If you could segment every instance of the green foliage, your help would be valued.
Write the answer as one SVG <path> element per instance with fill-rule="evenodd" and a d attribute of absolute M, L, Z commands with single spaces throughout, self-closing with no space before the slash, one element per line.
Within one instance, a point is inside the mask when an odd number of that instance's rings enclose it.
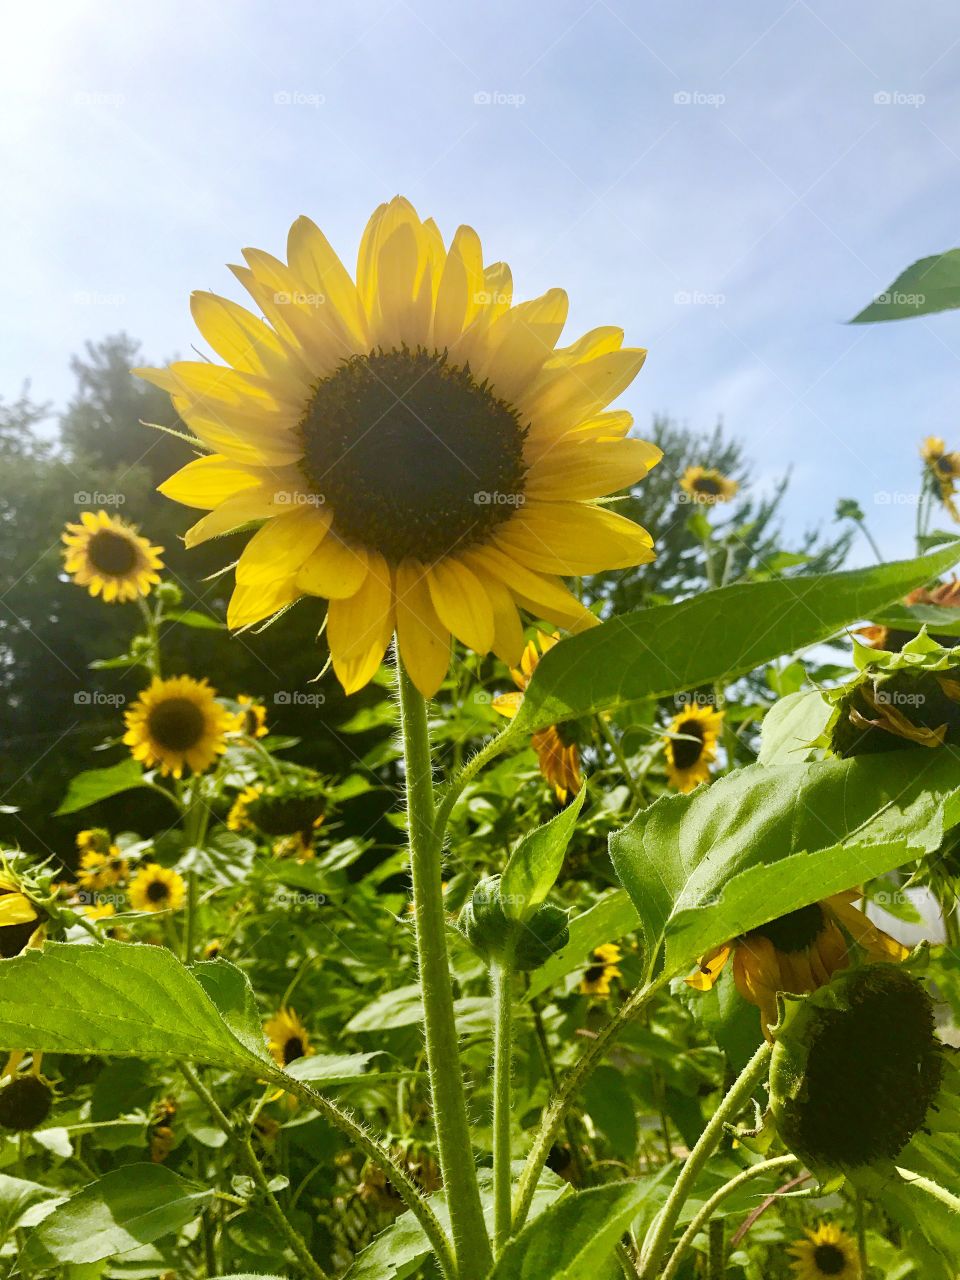
<path fill-rule="evenodd" d="M 960 307 L 960 249 L 952 249 L 943 253 L 918 260 L 900 274 L 890 286 L 852 319 L 851 323 L 872 323 L 931 314 Z"/>

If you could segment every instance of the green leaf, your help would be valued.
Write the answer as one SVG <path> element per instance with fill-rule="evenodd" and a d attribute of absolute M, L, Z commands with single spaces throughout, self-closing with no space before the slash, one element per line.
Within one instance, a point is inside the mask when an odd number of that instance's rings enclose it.
<path fill-rule="evenodd" d="M 58 1207 L 34 1229 L 20 1257 L 21 1263 L 46 1268 L 55 1263 L 91 1263 L 136 1249 L 163 1236 L 178 1231 L 197 1216 L 213 1196 L 213 1190 L 188 1182 L 162 1165 L 144 1163 L 125 1166 L 114 1170 L 84 1188 Z"/>
<path fill-rule="evenodd" d="M 190 971 L 210 998 L 233 1035 L 256 1057 L 263 1057 L 265 1052 L 265 1038 L 252 987 L 245 973 L 223 958 L 198 963 Z"/>
<path fill-rule="evenodd" d="M 852 319 L 851 323 L 870 323 L 930 314 L 960 307 L 960 249 L 952 249 L 943 253 L 918 260 L 900 274 L 888 288 Z"/>
<path fill-rule="evenodd" d="M 790 694 L 780 699 L 765 715 L 761 730 L 761 746 L 757 762 L 764 765 L 800 763 L 810 758 L 813 751 L 811 744 L 815 743 L 825 731 L 833 712 L 832 708 L 818 690 L 808 690 Z"/>
<path fill-rule="evenodd" d="M 887 872 L 940 847 L 945 831 L 960 822 L 960 768 L 951 752 L 919 749 L 794 765 L 748 766 L 688 795 L 663 796 L 611 837 L 611 853 L 617 874 L 638 909 L 651 977 L 662 949 L 664 979 L 682 972 L 712 947 L 806 905 Z"/>
<path fill-rule="evenodd" d="M 617 889 L 609 892 L 586 911 L 572 919 L 569 924 L 569 942 L 531 975 L 526 998 L 533 998 L 552 987 L 568 974 L 583 966 L 586 958 L 593 949 L 605 943 L 614 942 L 637 929 L 639 924 L 638 913 L 625 890 Z"/>
<path fill-rule="evenodd" d="M 515 731 L 527 734 L 545 726 L 649 697 L 661 697 L 714 682 L 736 678 L 779 656 L 825 640 L 851 623 L 870 616 L 952 566 L 960 557 L 960 542 L 921 558 L 830 574 L 738 584 L 701 593 L 678 604 L 658 606 L 622 615 L 554 646 L 539 662 L 513 723 Z"/>
<path fill-rule="evenodd" d="M 192 610 L 187 610 L 165 615 L 164 621 L 178 623 L 198 629 L 225 630 L 225 623 L 211 615 Z"/>
<path fill-rule="evenodd" d="M 380 1055 L 380 1050 L 362 1053 L 334 1054 L 316 1054 L 299 1058 L 290 1063 L 286 1069 L 287 1073 L 299 1080 L 317 1084 L 332 1085 L 347 1082 L 365 1074 L 370 1061 Z M 370 1079 L 377 1080 L 376 1075 Z"/>
<path fill-rule="evenodd" d="M 110 941 L 95 945 L 46 944 L 42 950 L 31 950 L 0 962 L 0 1044 L 28 1044 L 33 1050 L 72 1054 L 95 1054 L 148 1058 L 182 1058 L 266 1077 L 277 1075 L 261 1035 L 258 1047 L 238 1023 L 235 986 L 226 1013 L 222 1013 L 199 980 L 167 948 Z M 208 986 L 210 965 L 201 967 Z M 228 987 L 221 982 L 217 990 L 221 995 Z"/>
<path fill-rule="evenodd" d="M 506 917 L 520 921 L 529 920 L 546 897 L 556 881 L 586 795 L 585 783 L 574 800 L 555 817 L 521 838 L 511 854 L 501 878 L 500 897 Z"/>
<path fill-rule="evenodd" d="M 900 605 L 883 609 L 873 620 L 877 624 L 899 631 L 919 632 L 922 626 L 926 626 L 929 633 L 939 635 L 960 636 L 960 610 L 955 608 L 951 609 L 930 605 Z"/>
<path fill-rule="evenodd" d="M 355 1014 L 343 1030 L 351 1033 L 376 1032 L 420 1024 L 423 1020 L 423 1007 L 421 991 L 418 984 L 408 984 L 382 994 Z M 454 1006 L 460 1033 L 467 1034 L 477 1030 L 489 1027 L 490 1009 L 490 1000 L 480 997 L 464 997 L 455 1001 Z"/>
<path fill-rule="evenodd" d="M 15 1227 L 29 1207 L 44 1200 L 55 1199 L 63 1193 L 33 1182 L 0 1173 L 0 1239 L 5 1238 Z"/>
<path fill-rule="evenodd" d="M 84 771 L 74 777 L 69 783 L 66 797 L 56 811 L 56 817 L 76 812 L 119 793 L 144 785 L 142 768 L 131 757 L 115 765 L 100 769 Z"/>
<path fill-rule="evenodd" d="M 618 1241 L 648 1193 L 648 1187 L 631 1182 L 619 1182 L 574 1193 L 546 1210 L 507 1245 L 490 1275 L 490 1280 L 580 1280 L 598 1280 L 606 1274 L 602 1267 L 611 1257 Z"/>

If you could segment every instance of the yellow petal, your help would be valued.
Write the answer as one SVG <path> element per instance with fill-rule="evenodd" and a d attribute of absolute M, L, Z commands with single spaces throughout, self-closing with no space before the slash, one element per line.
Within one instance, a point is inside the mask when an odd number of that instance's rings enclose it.
<path fill-rule="evenodd" d="M 434 343 L 439 350 L 448 349 L 453 353 L 464 330 L 479 312 L 485 299 L 485 285 L 482 260 L 482 247 L 477 233 L 469 226 L 460 226 L 455 234 L 445 261 L 437 298 L 434 322 Z"/>
<path fill-rule="evenodd" d="M 324 321 L 321 310 L 313 305 L 312 297 L 294 274 L 283 262 L 259 250 L 245 249 L 243 253 L 250 265 L 246 268 L 231 264 L 230 269 L 251 296 L 291 352 L 292 382 L 300 387 L 330 373 L 345 356 L 352 353 Z"/>
<path fill-rule="evenodd" d="M 167 497 L 184 505 L 209 510 L 242 491 L 258 487 L 264 481 L 263 473 L 243 466 L 221 455 L 214 454 L 197 458 L 186 465 L 158 486 L 158 490 Z"/>
<path fill-rule="evenodd" d="M 524 490 L 530 500 L 589 499 L 614 493 L 641 480 L 662 457 L 662 450 L 649 442 L 634 439 L 570 444 L 565 438 L 541 456 L 528 473 Z"/>
<path fill-rule="evenodd" d="M 275 516 L 279 510 L 286 512 L 288 508 L 278 508 L 275 501 L 276 491 L 270 486 L 261 484 L 254 489 L 242 492 L 224 501 L 189 529 L 184 536 L 185 546 L 190 549 L 212 538 L 224 535 L 252 522 Z"/>
<path fill-rule="evenodd" d="M 369 570 L 356 594 L 349 599 L 332 599 L 328 609 L 326 633 L 334 669 L 346 693 L 351 694 L 366 685 L 379 668 L 390 640 L 394 621 L 393 594 L 390 572 L 382 556 L 371 553 Z"/>
<path fill-rule="evenodd" d="M 497 579 L 487 576 L 482 579 L 484 589 L 490 600 L 494 617 L 494 634 L 492 647 L 498 658 L 509 666 L 515 665 L 524 648 L 523 629 L 517 608 L 508 588 Z"/>
<path fill-rule="evenodd" d="M 466 565 L 453 558 L 438 562 L 428 570 L 428 580 L 431 599 L 441 622 L 466 646 L 481 654 L 488 652 L 492 647 L 495 629 L 493 610 L 488 596 L 481 582 Z"/>
<path fill-rule="evenodd" d="M 433 605 L 424 567 L 415 561 L 407 560 L 398 565 L 396 577 L 396 621 L 400 655 L 405 668 L 419 691 L 427 698 L 433 697 L 445 678 L 450 662 L 450 632 L 440 622 Z"/>
<path fill-rule="evenodd" d="M 274 518 L 261 528 L 247 544 L 237 564 L 236 577 L 238 585 L 247 586 L 267 585 L 280 579 L 285 580 L 295 577 L 304 563 L 324 538 L 332 520 L 332 513 L 323 508 L 305 507 L 297 511 Z"/>
<path fill-rule="evenodd" d="M 541 297 L 518 305 L 501 316 L 489 331 L 489 355 L 481 361 L 476 373 L 479 380 L 489 378 L 497 394 L 513 404 L 520 404 L 523 392 L 527 390 L 553 351 L 566 319 L 568 308 L 567 294 L 561 289 L 552 289 Z"/>
<path fill-rule="evenodd" d="M 418 221 L 415 225 L 407 223 L 397 227 L 385 240 L 380 250 L 377 266 L 377 298 L 375 314 L 371 318 L 371 339 L 385 348 L 394 348 L 403 345 L 413 348 L 427 341 L 432 304 L 432 281 L 424 281 L 424 273 L 428 268 L 427 240 Z"/>
<path fill-rule="evenodd" d="M 368 571 L 368 554 L 363 548 L 353 547 L 343 542 L 333 533 L 327 537 L 304 563 L 298 575 L 297 585 L 304 592 L 329 599 L 343 599 L 353 596 L 359 589 Z"/>
<path fill-rule="evenodd" d="M 236 416 L 228 410 L 222 413 L 208 403 L 201 404 L 180 395 L 173 397 L 173 406 L 181 418 L 210 450 L 242 463 L 255 466 L 284 466 L 297 461 L 302 455 L 302 446 L 283 420 L 275 422 L 265 413 L 252 423 L 244 418 L 243 412 L 238 406 Z"/>
<path fill-rule="evenodd" d="M 324 315 L 331 329 L 340 332 L 345 344 L 355 350 L 368 350 L 368 340 L 365 318 L 355 284 L 321 230 L 307 217 L 299 217 L 291 227 L 288 238 L 288 258 L 291 268 L 303 282 L 307 290 L 324 298 Z"/>
<path fill-rule="evenodd" d="M 518 397 L 517 404 L 538 423 L 573 425 L 602 409 L 619 395 L 632 381 L 642 367 L 647 353 L 643 349 L 626 348 L 609 352 L 571 366 L 552 371 L 526 394 Z"/>
<path fill-rule="evenodd" d="M 191 309 L 195 322 L 206 340 L 217 354 L 235 368 L 267 377 L 277 377 L 282 381 L 289 376 L 290 362 L 288 350 L 266 323 L 238 304 L 209 292 L 199 291 L 191 295 Z"/>
<path fill-rule="evenodd" d="M 29 923 L 37 918 L 37 914 L 33 904 L 21 893 L 7 893 L 0 896 L 0 927 Z"/>
<path fill-rule="evenodd" d="M 301 594 L 296 588 L 292 579 L 251 586 L 237 585 L 228 606 L 227 621 L 230 628 L 234 630 L 247 626 L 267 618 L 297 600 Z"/>
<path fill-rule="evenodd" d="M 577 631 L 597 625 L 599 620 L 585 608 L 559 579 L 536 573 L 496 546 L 490 545 L 464 553 L 463 560 L 483 579 L 489 574 L 505 584 L 519 603 L 534 615 Z"/>
<path fill-rule="evenodd" d="M 575 576 L 647 563 L 654 559 L 653 542 L 649 533 L 640 526 L 602 507 L 572 502 L 537 502 L 529 501 L 497 533 L 497 544 L 503 549 L 514 552 L 524 564 L 537 571 L 564 576 Z"/>

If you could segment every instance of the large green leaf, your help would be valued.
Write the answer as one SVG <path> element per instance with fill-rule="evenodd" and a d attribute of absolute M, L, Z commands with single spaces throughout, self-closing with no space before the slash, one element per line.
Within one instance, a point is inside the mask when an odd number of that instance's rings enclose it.
<path fill-rule="evenodd" d="M 960 541 L 921 558 L 831 574 L 738 584 L 701 594 L 677 604 L 658 606 L 615 617 L 597 627 L 553 647 L 539 662 L 514 722 L 517 731 L 524 732 L 651 696 L 661 697 L 712 682 L 738 677 L 777 657 L 827 639 L 847 625 L 870 616 L 951 567 L 960 557 Z"/>
<path fill-rule="evenodd" d="M 44 1200 L 54 1199 L 63 1193 L 33 1182 L 4 1174 L 0 1174 L 0 1242 L 12 1231 L 28 1208 Z"/>
<path fill-rule="evenodd" d="M 879 625 L 885 626 L 891 629 L 916 633 L 925 625 L 932 635 L 960 636 L 960 609 L 939 607 L 934 605 L 909 605 L 899 604 L 884 609 L 871 620 Z"/>
<path fill-rule="evenodd" d="M 46 944 L 42 950 L 29 950 L 13 958 L 0 960 L 0 1044 L 29 1046 L 33 1050 L 77 1054 L 98 1054 L 146 1058 L 181 1058 L 265 1076 L 277 1073 L 260 1036 L 259 1045 L 238 1023 L 238 986 L 219 981 L 217 991 L 231 995 L 223 1014 L 203 984 L 165 948 L 109 941 L 95 945 Z M 211 989 L 209 974 L 215 967 L 222 975 L 230 967 L 223 963 L 204 966 L 202 970 Z"/>
<path fill-rule="evenodd" d="M 648 1192 L 647 1184 L 621 1182 L 584 1190 L 568 1196 L 549 1208 L 526 1227 L 504 1250 L 490 1276 L 490 1280 L 586 1280 L 606 1280 L 605 1265 L 611 1258 L 617 1243 Z M 609 1271 L 611 1277 L 620 1273 L 617 1267 Z"/>
<path fill-rule="evenodd" d="M 95 803 L 120 793 L 143 785 L 143 771 L 140 765 L 130 757 L 115 765 L 100 769 L 84 771 L 72 778 L 68 786 L 67 794 L 55 815 L 67 815 L 83 809 Z"/>
<path fill-rule="evenodd" d="M 91 1263 L 136 1249 L 163 1236 L 178 1231 L 197 1216 L 212 1197 L 213 1190 L 186 1181 L 163 1165 L 142 1163 L 117 1168 L 85 1187 L 59 1206 L 34 1229 L 20 1257 L 21 1264 L 45 1269 L 56 1263 Z"/>
<path fill-rule="evenodd" d="M 615 869 L 637 908 L 651 973 L 663 948 L 663 977 L 682 972 L 711 947 L 819 899 L 852 887 L 939 848 L 945 831 L 960 822 L 960 764 L 952 751 L 916 749 L 878 755 L 774 766 L 750 765 L 688 795 L 663 796 L 610 838 Z"/>
<path fill-rule="evenodd" d="M 505 914 L 509 919 L 528 921 L 543 902 L 555 883 L 582 807 L 586 791 L 585 783 L 579 793 L 566 808 L 550 820 L 523 836 L 511 854 L 501 878 L 500 895 Z"/>
<path fill-rule="evenodd" d="M 943 253 L 918 260 L 900 274 L 889 287 L 852 319 L 851 323 L 872 323 L 924 315 L 960 307 L 960 249 L 952 249 Z"/>

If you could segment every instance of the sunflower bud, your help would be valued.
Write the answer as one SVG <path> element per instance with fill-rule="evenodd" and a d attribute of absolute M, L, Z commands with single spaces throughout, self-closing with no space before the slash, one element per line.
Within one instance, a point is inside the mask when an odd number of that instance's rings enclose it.
<path fill-rule="evenodd" d="M 15 1078 L 0 1090 L 0 1128 L 12 1131 L 24 1132 L 33 1130 L 40 1126 L 50 1113 L 54 1095 L 49 1084 L 37 1075 L 23 1075 Z"/>
<path fill-rule="evenodd" d="M 183 592 L 175 582 L 163 581 L 155 588 L 155 597 L 160 604 L 166 607 L 178 607 L 183 601 Z"/>
<path fill-rule="evenodd" d="M 815 1170 L 849 1170 L 896 1158 L 913 1136 L 923 1128 L 939 1092 L 944 1070 L 941 1044 L 934 1033 L 933 1004 L 922 983 L 901 968 L 883 964 L 853 969 L 806 999 L 783 998 L 783 1015 L 777 1028 L 770 1073 L 770 1109 L 781 1137 L 790 1149 Z"/>
<path fill-rule="evenodd" d="M 523 922 L 511 919 L 505 914 L 499 875 L 485 878 L 479 882 L 460 914 L 458 928 L 488 964 L 509 962 L 515 970 L 531 970 L 537 968 L 565 945 L 568 939 L 567 914 L 561 908 L 547 904 L 541 905 L 529 920 Z"/>

